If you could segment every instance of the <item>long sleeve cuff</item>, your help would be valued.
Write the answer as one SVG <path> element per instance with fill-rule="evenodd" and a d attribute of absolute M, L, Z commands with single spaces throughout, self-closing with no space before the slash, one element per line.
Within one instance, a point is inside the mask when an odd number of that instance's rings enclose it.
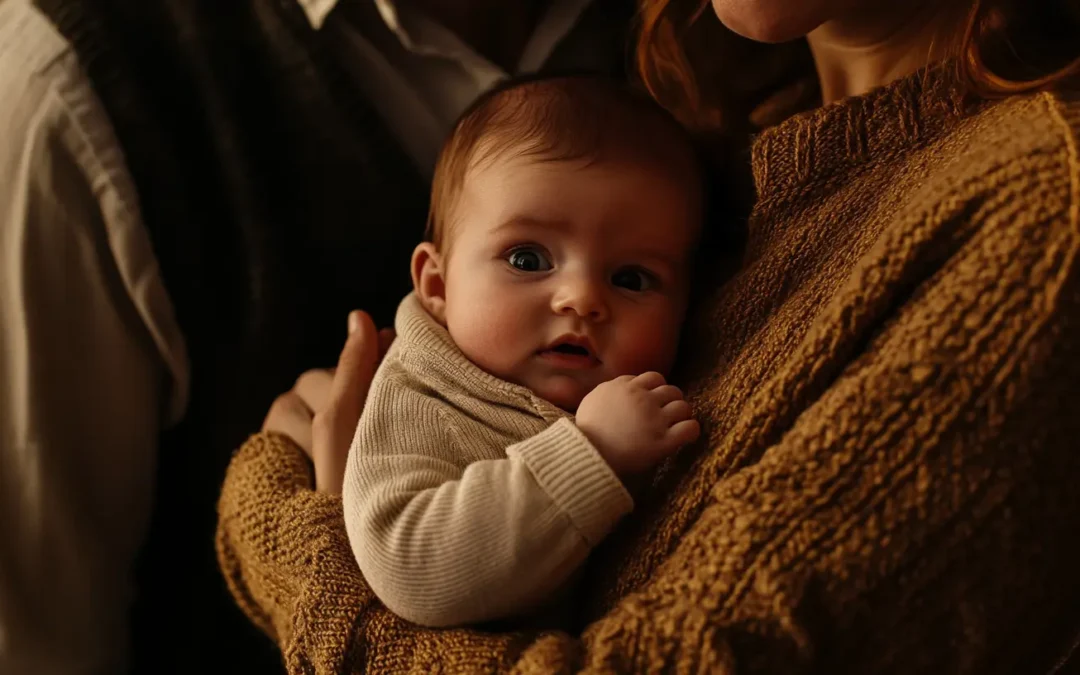
<path fill-rule="evenodd" d="M 590 546 L 596 546 L 610 531 L 620 518 L 633 510 L 633 499 L 623 484 L 596 449 L 570 419 L 562 419 L 539 434 L 508 448 L 507 455 L 517 454 L 530 470 L 540 486 L 569 517 Z"/>

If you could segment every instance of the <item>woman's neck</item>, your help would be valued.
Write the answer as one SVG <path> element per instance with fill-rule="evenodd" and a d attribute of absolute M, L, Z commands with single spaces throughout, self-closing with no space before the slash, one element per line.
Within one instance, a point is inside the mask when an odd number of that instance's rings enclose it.
<path fill-rule="evenodd" d="M 823 102 L 827 104 L 849 96 L 861 95 L 873 89 L 910 74 L 929 64 L 946 56 L 956 34 L 965 3 L 936 0 L 885 0 L 871 10 L 856 10 L 822 25 L 809 34 L 808 39 L 819 77 Z"/>

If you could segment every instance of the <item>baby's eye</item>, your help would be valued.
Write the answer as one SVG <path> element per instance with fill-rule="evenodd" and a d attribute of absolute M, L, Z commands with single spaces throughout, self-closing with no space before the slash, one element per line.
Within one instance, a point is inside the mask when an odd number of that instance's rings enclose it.
<path fill-rule="evenodd" d="M 553 266 L 547 257 L 545 253 L 534 248 L 522 248 L 510 252 L 507 258 L 508 263 L 517 270 L 525 272 L 541 272 L 550 270 Z"/>
<path fill-rule="evenodd" d="M 645 270 L 638 268 L 625 268 L 619 270 L 613 274 L 611 281 L 614 286 L 635 292 L 644 292 L 654 289 L 657 284 L 655 276 Z"/>

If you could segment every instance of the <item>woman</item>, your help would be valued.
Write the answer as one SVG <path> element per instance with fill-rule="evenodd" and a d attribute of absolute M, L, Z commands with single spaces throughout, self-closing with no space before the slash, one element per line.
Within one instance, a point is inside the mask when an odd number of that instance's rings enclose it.
<path fill-rule="evenodd" d="M 686 355 L 686 381 L 706 430 L 703 441 L 663 468 L 624 527 L 591 559 L 582 633 L 532 635 L 420 630 L 380 607 L 352 565 L 333 478 L 312 492 L 310 468 L 291 436 L 311 445 L 320 474 L 333 476 L 347 445 L 377 358 L 377 337 L 371 321 L 358 316 L 335 376 L 311 374 L 271 410 L 264 433 L 252 438 L 234 458 L 220 504 L 219 558 L 234 595 L 252 619 L 280 643 L 290 672 L 482 672 L 487 670 L 625 672 L 1045 672 L 1063 663 L 1080 625 L 1080 556 L 1072 542 L 1080 524 L 1080 457 L 1073 449 L 1080 422 L 1071 393 L 1080 369 L 1080 161 L 1077 146 L 1075 3 L 983 1 L 880 3 L 869 0 L 714 0 L 715 18 L 695 1 L 651 0 L 644 6 L 639 66 L 652 93 L 705 134 L 738 135 L 748 128 L 742 120 L 773 121 L 810 91 L 798 81 L 801 64 L 815 68 L 821 106 L 764 130 L 751 148 L 756 194 L 741 271 L 704 296 Z M 781 48 L 738 41 L 715 21 L 757 43 L 807 39 Z"/>

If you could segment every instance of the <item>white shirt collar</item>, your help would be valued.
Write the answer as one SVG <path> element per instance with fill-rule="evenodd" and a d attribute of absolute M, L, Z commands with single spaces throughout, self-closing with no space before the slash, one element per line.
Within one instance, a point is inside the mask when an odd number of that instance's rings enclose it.
<path fill-rule="evenodd" d="M 337 4 L 338 0 L 298 0 L 309 21 L 313 28 L 317 30 L 321 27 L 327 16 Z"/>
<path fill-rule="evenodd" d="M 477 58 L 470 49 L 448 31 L 437 24 L 414 12 L 409 18 L 401 14 L 408 7 L 399 7 L 395 0 L 370 0 L 374 3 L 380 16 L 388 29 L 395 35 L 405 49 L 416 54 L 446 57 L 461 61 L 471 61 Z M 553 4 L 541 21 L 520 60 L 519 67 L 520 72 L 530 72 L 539 68 L 557 41 L 575 24 L 583 9 L 590 4 L 591 0 L 564 0 Z M 310 23 L 316 30 L 320 29 L 331 11 L 335 8 L 340 0 L 298 0 Z"/>
<path fill-rule="evenodd" d="M 392 0 L 372 0 L 388 28 L 400 38 L 405 46 L 409 48 L 411 40 L 403 28 L 399 16 L 397 4 Z M 320 29 L 331 11 L 335 8 L 340 0 L 298 0 L 310 23 L 316 30 Z"/>

